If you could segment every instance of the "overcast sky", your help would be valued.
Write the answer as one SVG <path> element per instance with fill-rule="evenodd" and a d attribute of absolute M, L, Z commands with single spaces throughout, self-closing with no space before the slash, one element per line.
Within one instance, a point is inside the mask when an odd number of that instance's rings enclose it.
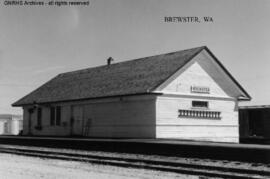
<path fill-rule="evenodd" d="M 105 64 L 108 57 L 112 56 L 117 62 L 190 48 L 205 45 L 209 48 L 253 98 L 251 104 L 270 104 L 270 85 L 269 81 L 270 71 L 270 1 L 238 0 L 203 0 L 199 1 L 159 0 L 90 0 L 90 6 L 5 6 L 4 1 L 0 1 L 0 113 L 12 113 L 17 114 L 22 113 L 21 108 L 12 108 L 11 104 L 58 74 L 64 72 L 101 65 Z M 196 16 L 201 19 L 201 23 L 172 23 L 164 22 L 165 16 Z M 215 22 L 203 22 L 203 16 L 211 16 Z"/>

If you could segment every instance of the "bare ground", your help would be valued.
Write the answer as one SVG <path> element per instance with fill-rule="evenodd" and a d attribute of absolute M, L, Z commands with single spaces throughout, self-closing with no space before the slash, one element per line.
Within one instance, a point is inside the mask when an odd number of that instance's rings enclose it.
<path fill-rule="evenodd" d="M 98 165 L 87 163 L 82 162 L 66 161 L 51 159 L 45 159 L 8 154 L 0 153 L 0 178 L 3 179 L 41 179 L 74 179 L 78 178 L 83 179 L 89 178 L 94 179 L 126 179 L 130 178 L 157 179 L 171 178 L 192 179 L 198 179 L 201 177 L 195 176 L 182 175 L 173 173 L 157 171 L 141 169 L 137 169 L 118 167 L 102 165 Z"/>

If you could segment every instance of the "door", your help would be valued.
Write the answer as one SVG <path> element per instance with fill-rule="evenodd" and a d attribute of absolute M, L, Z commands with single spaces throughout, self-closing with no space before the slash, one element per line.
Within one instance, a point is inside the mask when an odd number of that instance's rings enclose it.
<path fill-rule="evenodd" d="M 264 125 L 262 111 L 260 110 L 258 110 L 254 109 L 256 110 L 250 110 L 249 113 L 249 130 L 250 136 L 259 136 L 263 137 L 264 135 Z"/>
<path fill-rule="evenodd" d="M 83 133 L 83 106 L 72 106 L 72 122 L 71 120 L 72 128 L 72 135 L 82 135 Z"/>
<path fill-rule="evenodd" d="M 92 112 L 93 108 L 93 104 L 88 104 L 90 105 L 85 105 L 84 108 L 84 117 L 83 132 L 83 136 L 90 136 L 92 131 L 92 124 L 93 110 Z"/>

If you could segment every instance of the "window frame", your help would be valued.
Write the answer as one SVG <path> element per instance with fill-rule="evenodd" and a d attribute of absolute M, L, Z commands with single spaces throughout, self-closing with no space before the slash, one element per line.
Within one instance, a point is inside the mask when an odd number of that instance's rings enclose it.
<path fill-rule="evenodd" d="M 61 116 L 62 111 L 61 106 L 52 106 L 54 107 L 50 107 L 50 122 L 51 126 L 61 126 L 61 118 L 62 114 Z"/>
<path fill-rule="evenodd" d="M 61 124 L 61 106 L 56 106 L 55 109 L 56 113 L 55 111 L 55 124 L 56 126 L 60 126 Z"/>
<path fill-rule="evenodd" d="M 55 107 L 50 107 L 50 124 L 51 126 L 55 126 Z"/>
<path fill-rule="evenodd" d="M 42 109 L 43 108 L 39 107 L 37 109 L 37 126 L 42 126 Z"/>
<path fill-rule="evenodd" d="M 207 109 L 209 109 L 209 102 L 207 101 L 195 101 L 195 100 L 191 102 L 191 104 L 192 108 Z M 199 105 L 198 103 L 203 104 L 207 104 L 205 105 Z M 196 103 L 198 104 L 195 104 Z"/>

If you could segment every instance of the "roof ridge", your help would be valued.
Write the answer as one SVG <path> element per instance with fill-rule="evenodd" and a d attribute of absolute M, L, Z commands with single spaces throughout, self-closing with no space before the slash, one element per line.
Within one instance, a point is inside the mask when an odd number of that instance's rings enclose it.
<path fill-rule="evenodd" d="M 167 53 L 163 53 L 155 55 L 141 57 L 129 60 L 119 62 L 111 64 L 110 63 L 110 67 L 121 64 L 128 63 L 141 60 L 145 60 L 146 59 L 160 56 L 165 55 L 173 54 L 181 52 L 193 50 L 198 49 L 200 51 L 199 49 L 201 49 L 201 50 L 205 48 L 207 48 L 207 46 L 200 46 L 198 47 L 197 47 L 181 50 L 176 51 Z M 77 74 L 84 73 L 84 72 L 82 71 L 88 71 L 86 72 L 85 73 L 87 73 L 89 71 L 93 69 L 96 69 L 108 66 L 109 65 L 101 65 L 99 66 L 91 67 L 77 70 L 66 72 L 58 74 L 58 76 L 61 76 L 73 74 Z"/>
<path fill-rule="evenodd" d="M 149 91 L 153 91 L 159 86 L 166 81 L 172 76 L 179 71 L 179 69 L 183 68 L 183 66 L 184 66 L 190 61 L 204 49 L 207 49 L 207 46 L 203 46 L 199 47 L 196 47 L 198 48 L 198 52 L 197 50 L 192 56 L 191 55 L 184 65 L 178 68 L 169 76 L 163 81 L 158 84 L 150 89 L 147 90 Z M 193 50 L 196 49 L 196 48 L 193 48 Z M 191 48 L 190 50 L 192 50 Z"/>

